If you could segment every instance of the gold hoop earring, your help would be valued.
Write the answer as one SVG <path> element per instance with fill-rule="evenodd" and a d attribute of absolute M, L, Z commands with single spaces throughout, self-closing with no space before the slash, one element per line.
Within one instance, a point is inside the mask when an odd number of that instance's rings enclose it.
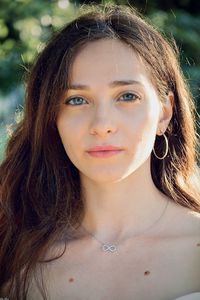
<path fill-rule="evenodd" d="M 167 155 L 169 148 L 168 141 L 166 136 L 164 132 L 163 135 L 165 139 L 166 147 L 166 149 L 164 155 L 161 157 L 160 157 L 155 153 L 154 146 L 153 148 L 153 152 L 156 157 L 160 160 L 163 160 Z"/>

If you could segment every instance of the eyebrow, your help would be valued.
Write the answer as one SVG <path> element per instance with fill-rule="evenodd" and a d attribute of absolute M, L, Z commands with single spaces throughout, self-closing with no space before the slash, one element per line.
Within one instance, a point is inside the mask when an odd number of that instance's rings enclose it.
<path fill-rule="evenodd" d="M 114 81 L 109 83 L 108 86 L 110 87 L 114 87 L 112 88 L 126 85 L 134 85 L 132 84 L 137 85 L 135 84 L 143 86 L 144 85 L 140 82 L 135 80 L 116 80 Z M 77 84 L 73 83 L 75 84 L 69 84 L 67 88 L 69 90 L 90 90 L 90 87 L 86 85 L 82 84 Z"/>

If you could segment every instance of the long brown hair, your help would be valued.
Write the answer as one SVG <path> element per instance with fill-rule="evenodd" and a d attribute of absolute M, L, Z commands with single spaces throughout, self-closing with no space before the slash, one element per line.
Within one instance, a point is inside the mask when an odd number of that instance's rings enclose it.
<path fill-rule="evenodd" d="M 194 102 L 180 68 L 178 60 L 178 51 L 174 42 L 170 42 L 159 33 L 151 24 L 146 22 L 134 9 L 127 6 L 110 4 L 108 5 L 95 5 L 85 6 L 78 16 L 55 35 L 37 59 L 29 75 L 26 93 L 26 98 L 23 118 L 18 125 L 8 143 L 5 158 L 0 167 L 0 284 L 0 288 L 9 281 L 7 297 L 12 300 L 21 300 L 26 298 L 30 274 L 34 274 L 37 265 L 44 262 L 45 252 L 65 235 L 71 227 L 80 225 L 84 212 L 83 200 L 81 198 L 79 172 L 69 159 L 65 151 L 58 133 L 56 122 L 59 100 L 67 89 L 67 84 L 70 74 L 70 68 L 77 53 L 83 45 L 98 39 L 119 39 L 125 43 L 131 45 L 141 56 L 150 72 L 152 80 L 160 96 L 160 101 L 165 101 L 166 94 L 170 91 L 174 92 L 175 101 L 172 118 L 165 133 L 169 142 L 169 149 L 167 157 L 160 161 L 151 153 L 151 174 L 154 183 L 159 190 L 177 203 L 194 211 L 200 212 L 200 193 L 195 184 L 199 179 L 197 163 L 198 159 L 198 139 L 196 127 L 196 111 Z M 154 147 L 160 157 L 165 149 L 164 138 L 157 136 Z M 45 290 L 42 289 L 43 298 L 47 300 Z"/>

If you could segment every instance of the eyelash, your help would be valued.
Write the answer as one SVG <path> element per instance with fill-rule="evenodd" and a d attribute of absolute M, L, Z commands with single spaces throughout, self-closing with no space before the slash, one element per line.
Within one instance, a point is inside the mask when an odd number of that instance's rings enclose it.
<path fill-rule="evenodd" d="M 79 99 L 77 98 L 81 99 L 80 98 L 86 101 L 83 97 L 75 96 L 77 97 L 72 97 L 68 99 L 66 99 L 64 103 L 67 105 L 75 106 L 79 106 L 83 104 L 70 104 L 70 100 L 71 101 L 75 99 Z M 123 102 L 134 102 L 139 99 L 140 101 L 140 96 L 138 96 L 138 95 L 134 93 L 128 92 L 129 93 L 125 93 L 120 96 L 121 97 L 125 95 L 131 95 L 135 97 L 134 101 L 133 99 L 126 101 Z"/>

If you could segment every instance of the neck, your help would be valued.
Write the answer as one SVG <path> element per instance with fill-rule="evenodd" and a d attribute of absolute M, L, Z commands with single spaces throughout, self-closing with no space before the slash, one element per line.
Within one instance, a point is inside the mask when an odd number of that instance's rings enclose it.
<path fill-rule="evenodd" d="M 87 177 L 81 176 L 81 180 L 83 189 L 83 193 L 85 204 L 85 213 L 82 225 L 85 229 L 103 241 L 112 241 L 127 238 L 132 235 L 136 235 L 150 227 L 161 217 L 166 206 L 168 198 L 155 187 L 150 172 L 150 162 L 147 160 L 142 166 L 129 176 L 121 181 L 102 183 L 96 182 Z"/>

